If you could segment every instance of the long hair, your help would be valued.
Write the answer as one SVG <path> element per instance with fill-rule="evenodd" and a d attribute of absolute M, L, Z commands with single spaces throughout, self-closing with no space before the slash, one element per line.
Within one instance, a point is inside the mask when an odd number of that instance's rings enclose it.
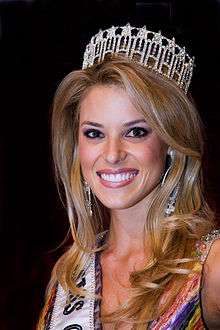
<path fill-rule="evenodd" d="M 68 250 L 58 261 L 53 270 L 49 290 L 58 280 L 65 290 L 70 290 L 75 294 L 82 293 L 81 289 L 77 288 L 76 281 L 87 261 L 91 252 L 100 248 L 97 244 L 97 235 L 103 231 L 103 224 L 109 224 L 110 218 L 109 210 L 93 195 L 93 216 L 91 217 L 86 206 L 86 198 L 83 188 L 83 180 L 78 152 L 79 116 L 81 103 L 91 88 L 100 85 L 115 85 L 125 90 L 135 108 L 143 115 L 149 125 L 167 145 L 174 149 L 174 157 L 171 168 L 164 184 L 159 187 L 146 216 L 145 229 L 145 238 L 151 248 L 151 254 L 143 270 L 133 272 L 130 276 L 131 288 L 131 298 L 126 306 L 121 306 L 113 314 L 104 316 L 106 322 L 110 321 L 116 324 L 122 320 L 133 320 L 135 329 L 144 329 L 149 321 L 163 314 L 170 306 L 188 275 L 192 271 L 196 261 L 192 253 L 195 248 L 195 242 L 212 228 L 213 215 L 203 196 L 203 189 L 201 163 L 203 151 L 202 125 L 198 114 L 193 103 L 175 83 L 121 56 L 106 60 L 85 70 L 74 71 L 67 75 L 61 83 L 55 95 L 53 110 L 52 123 L 53 154 L 58 185 L 61 184 L 65 191 L 65 199 L 73 241 L 72 245 Z M 164 211 L 167 205 L 167 201 L 177 184 L 179 188 L 174 214 L 164 217 Z M 167 287 L 171 288 L 169 296 L 163 305 L 159 305 L 160 298 Z"/>

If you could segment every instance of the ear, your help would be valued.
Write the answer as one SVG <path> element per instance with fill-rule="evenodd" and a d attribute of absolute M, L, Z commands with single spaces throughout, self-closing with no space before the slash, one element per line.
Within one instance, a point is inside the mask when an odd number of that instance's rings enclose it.
<path fill-rule="evenodd" d="M 167 151 L 167 155 L 170 156 L 171 160 L 172 161 L 173 161 L 175 156 L 175 152 L 174 149 L 173 149 L 169 146 Z"/>
<path fill-rule="evenodd" d="M 172 165 L 172 163 L 174 160 L 175 151 L 169 146 L 167 150 L 167 153 L 165 167 L 165 171 L 167 171 Z"/>

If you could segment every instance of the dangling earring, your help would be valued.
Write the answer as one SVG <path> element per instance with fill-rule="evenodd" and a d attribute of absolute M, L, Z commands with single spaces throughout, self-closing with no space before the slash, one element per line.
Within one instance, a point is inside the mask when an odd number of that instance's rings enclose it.
<path fill-rule="evenodd" d="M 179 184 L 177 184 L 177 185 L 174 189 L 170 195 L 168 199 L 166 208 L 165 209 L 165 214 L 166 216 L 170 216 L 175 210 L 175 206 L 178 193 L 179 189 Z"/>
<path fill-rule="evenodd" d="M 167 152 L 167 156 L 171 157 L 170 158 L 169 164 L 167 169 L 163 176 L 161 183 L 161 186 L 163 186 L 167 177 L 172 166 L 172 165 L 174 158 L 174 150 L 169 147 Z"/>
<path fill-rule="evenodd" d="M 92 213 L 92 208 L 91 193 L 91 189 L 89 185 L 85 179 L 84 182 L 84 189 L 86 197 L 86 201 L 87 207 L 89 211 L 90 216 L 92 216 L 93 212 Z"/>
<path fill-rule="evenodd" d="M 177 185 L 173 190 L 168 199 L 166 208 L 165 209 L 165 214 L 166 216 L 170 216 L 175 210 L 175 206 L 178 193 L 179 189 L 179 185 Z M 163 177 L 161 184 L 161 186 L 163 186 L 169 173 L 171 168 L 173 164 L 174 158 L 174 150 L 169 147 L 167 152 L 167 156 L 169 156 L 169 164 L 167 169 Z"/>

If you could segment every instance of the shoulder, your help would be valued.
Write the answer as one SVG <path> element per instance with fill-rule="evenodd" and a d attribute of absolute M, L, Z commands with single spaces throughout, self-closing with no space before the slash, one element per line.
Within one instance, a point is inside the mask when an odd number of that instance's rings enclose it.
<path fill-rule="evenodd" d="M 220 285 L 220 244 L 220 237 L 217 238 L 217 239 L 213 241 L 210 247 L 210 249 L 206 259 L 204 263 L 204 269 L 206 269 L 210 275 L 211 273 L 212 275 L 213 280 L 217 275 L 219 276 L 218 279 L 219 287 Z"/>
<path fill-rule="evenodd" d="M 203 266 L 202 283 L 201 293 L 202 305 L 203 312 L 204 318 L 209 328 L 216 329 L 220 329 L 220 299 L 219 301 L 220 293 L 220 230 L 216 230 L 208 235 L 202 240 L 206 246 L 205 253 L 202 259 Z"/>
<path fill-rule="evenodd" d="M 209 300 L 210 299 L 214 300 L 216 296 L 218 302 L 218 306 L 220 310 L 220 299 L 219 301 L 220 293 L 220 237 L 214 241 L 211 246 L 209 252 L 205 261 L 203 265 L 203 285 L 206 289 L 206 291 L 209 290 L 210 294 Z"/>

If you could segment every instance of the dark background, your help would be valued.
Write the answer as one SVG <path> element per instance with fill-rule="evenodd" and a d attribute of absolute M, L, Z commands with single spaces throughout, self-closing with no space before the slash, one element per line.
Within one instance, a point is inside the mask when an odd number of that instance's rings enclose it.
<path fill-rule="evenodd" d="M 63 77 L 72 70 L 81 67 L 84 47 L 94 32 L 98 32 L 99 28 L 107 28 L 112 25 L 130 24 L 146 25 L 148 29 L 159 30 L 168 37 L 175 36 L 178 43 L 185 46 L 188 51 L 196 57 L 196 66 L 191 89 L 192 94 L 197 104 L 205 126 L 207 138 L 206 150 L 204 162 L 205 168 L 206 193 L 212 207 L 219 215 L 220 177 L 220 149 L 219 142 L 220 120 L 219 98 L 220 94 L 220 23 L 220 1 L 194 1 L 180 0 L 166 1 L 92 0 L 69 1 L 65 0 L 0 1 L 0 22 L 1 70 L 0 81 L 1 85 L 0 110 L 0 227 L 1 236 L 0 243 L 1 258 L 0 329 L 14 329 L 18 330 L 33 329 L 43 303 L 44 290 L 49 279 L 52 266 L 64 249 L 56 249 L 67 234 L 68 228 L 66 215 L 58 198 L 54 182 L 50 140 L 50 116 L 52 97 L 57 86 Z"/>

